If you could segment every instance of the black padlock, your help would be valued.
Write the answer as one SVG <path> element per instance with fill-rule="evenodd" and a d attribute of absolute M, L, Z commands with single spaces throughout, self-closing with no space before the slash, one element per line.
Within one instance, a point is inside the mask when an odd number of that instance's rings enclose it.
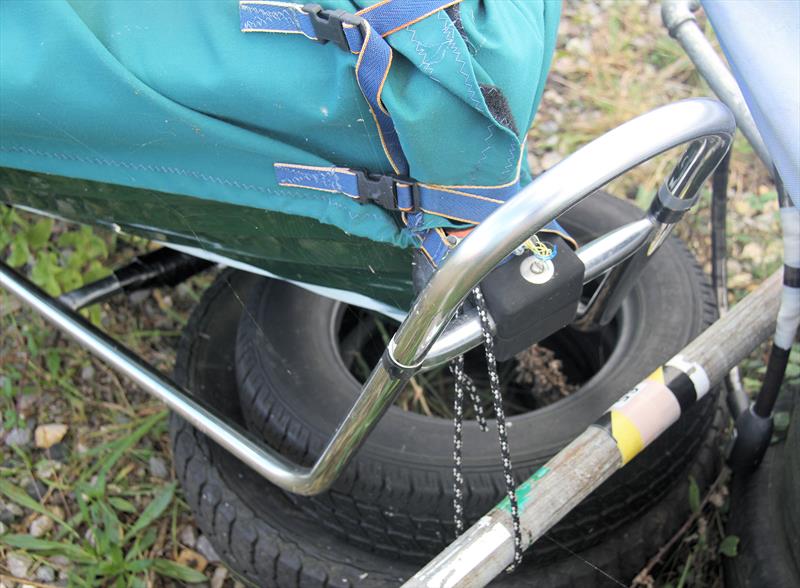
<path fill-rule="evenodd" d="M 495 355 L 499 361 L 506 360 L 571 323 L 575 318 L 582 291 L 585 267 L 573 250 L 561 237 L 550 233 L 541 235 L 541 240 L 548 244 L 556 253 L 552 259 L 544 260 L 527 251 L 521 255 L 516 255 L 493 270 L 480 284 L 488 310 L 496 326 Z"/>

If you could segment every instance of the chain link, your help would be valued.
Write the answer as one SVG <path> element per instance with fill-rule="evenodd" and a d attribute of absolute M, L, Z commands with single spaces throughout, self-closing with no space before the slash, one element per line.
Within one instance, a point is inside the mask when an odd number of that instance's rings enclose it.
<path fill-rule="evenodd" d="M 462 354 L 450 362 L 450 369 L 454 376 L 454 447 L 453 455 L 454 459 L 453 475 L 454 479 L 453 486 L 454 494 L 453 498 L 454 518 L 456 537 L 460 536 L 464 531 L 463 494 L 464 482 L 462 468 L 463 426 L 464 382 L 464 358 Z"/>

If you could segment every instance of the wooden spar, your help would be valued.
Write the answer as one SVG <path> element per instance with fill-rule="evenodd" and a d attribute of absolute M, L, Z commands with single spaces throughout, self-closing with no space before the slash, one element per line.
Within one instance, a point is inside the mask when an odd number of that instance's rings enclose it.
<path fill-rule="evenodd" d="M 774 332 L 781 291 L 781 270 L 778 270 L 731 310 L 671 359 L 614 404 L 607 413 L 563 449 L 516 490 L 523 540 L 523 548 L 527 548 L 616 471 L 622 467 L 678 419 L 682 411 L 703 396 L 747 355 Z M 407 582 L 406 587 L 442 588 L 447 587 L 473 588 L 486 585 L 512 563 L 514 554 L 512 525 L 508 499 L 504 499 Z"/>
<path fill-rule="evenodd" d="M 516 489 L 523 540 L 523 548 L 527 548 L 621 466 L 620 453 L 613 439 L 605 431 L 591 426 Z M 422 570 L 406 583 L 406 587 L 471 587 L 484 586 L 513 562 L 514 552 L 512 522 L 507 497 L 462 535 Z"/>

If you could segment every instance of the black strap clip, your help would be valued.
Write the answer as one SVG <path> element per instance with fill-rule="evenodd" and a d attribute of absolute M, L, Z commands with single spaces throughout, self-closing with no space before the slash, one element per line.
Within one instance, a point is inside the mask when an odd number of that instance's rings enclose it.
<path fill-rule="evenodd" d="M 319 4 L 307 4 L 301 9 L 309 15 L 315 34 L 317 42 L 324 44 L 330 41 L 345 51 L 351 51 L 344 29 L 343 25 L 348 24 L 360 29 L 364 37 L 367 24 L 363 18 L 340 9 L 334 10 L 323 9 Z"/>
<path fill-rule="evenodd" d="M 387 210 L 393 211 L 416 212 L 421 210 L 420 190 L 416 181 L 411 178 L 370 172 L 365 170 L 354 169 L 353 172 L 356 176 L 358 195 L 355 200 L 361 203 L 374 203 Z M 398 188 L 401 184 L 408 187 L 411 193 L 411 208 L 401 208 L 398 199 Z"/>
<path fill-rule="evenodd" d="M 398 179 L 393 176 L 374 173 L 364 170 L 353 170 L 356 175 L 357 181 L 358 196 L 357 201 L 364 203 L 374 203 L 387 210 L 399 210 L 398 206 L 397 185 Z"/>

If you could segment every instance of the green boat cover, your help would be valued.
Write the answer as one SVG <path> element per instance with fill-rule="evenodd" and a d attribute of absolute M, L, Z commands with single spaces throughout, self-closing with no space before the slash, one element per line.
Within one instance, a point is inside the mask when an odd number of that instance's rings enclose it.
<path fill-rule="evenodd" d="M 355 235 L 404 247 L 413 243 L 391 213 L 375 205 L 358 203 L 343 195 L 277 185 L 273 164 L 277 162 L 315 166 L 344 166 L 386 173 L 392 172 L 369 107 L 354 75 L 356 56 L 331 43 L 320 44 L 301 35 L 241 33 L 238 1 L 112 1 L 45 0 L 34 2 L 2 0 L 0 4 L 0 166 L 119 184 L 315 218 Z M 464 0 L 385 37 L 392 49 L 391 67 L 382 89 L 382 101 L 390 114 L 413 179 L 441 185 L 496 185 L 514 181 L 522 156 L 522 183 L 529 181 L 522 146 L 538 105 L 552 56 L 560 10 L 560 0 L 494 1 Z M 323 0 L 324 7 L 354 12 L 374 4 L 374 0 Z M 430 215 L 427 226 L 443 226 L 451 221 Z"/>

